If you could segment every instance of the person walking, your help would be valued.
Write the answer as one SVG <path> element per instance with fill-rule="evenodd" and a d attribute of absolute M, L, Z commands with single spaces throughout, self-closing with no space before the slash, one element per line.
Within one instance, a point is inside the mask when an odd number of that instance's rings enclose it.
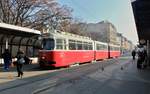
<path fill-rule="evenodd" d="M 143 67 L 143 64 L 145 68 L 146 66 L 146 64 L 147 60 L 146 62 L 147 58 L 147 54 L 146 50 L 143 45 L 139 45 L 137 51 L 138 57 L 137 64 L 137 68 L 140 69 Z"/>
<path fill-rule="evenodd" d="M 135 60 L 136 51 L 134 50 L 133 49 L 132 54 L 133 60 Z"/>
<path fill-rule="evenodd" d="M 4 60 L 4 70 L 8 71 L 9 69 L 10 63 L 11 65 L 12 59 L 11 54 L 8 49 L 5 49 L 4 54 L 3 52 L 2 57 Z"/>
<path fill-rule="evenodd" d="M 17 65 L 16 63 L 18 75 L 17 77 L 21 77 L 21 79 L 23 75 L 23 71 L 22 67 L 23 69 L 23 65 L 25 62 L 24 58 L 25 54 L 24 56 L 24 51 L 20 49 L 17 54 Z"/>

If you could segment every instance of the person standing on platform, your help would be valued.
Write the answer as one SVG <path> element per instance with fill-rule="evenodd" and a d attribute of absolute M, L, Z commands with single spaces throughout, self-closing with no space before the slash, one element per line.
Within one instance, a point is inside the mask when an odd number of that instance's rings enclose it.
<path fill-rule="evenodd" d="M 133 50 L 132 53 L 133 60 L 135 60 L 136 52 L 137 51 Z"/>
<path fill-rule="evenodd" d="M 17 54 L 17 65 L 16 63 L 18 75 L 17 77 L 21 77 L 22 79 L 23 73 L 23 69 L 22 69 L 24 62 L 25 64 L 24 56 L 25 58 L 24 51 L 20 49 Z"/>
<path fill-rule="evenodd" d="M 138 57 L 137 64 L 137 68 L 140 69 L 147 66 L 146 64 L 147 62 L 147 54 L 146 50 L 143 45 L 139 45 L 137 51 Z"/>
<path fill-rule="evenodd" d="M 4 70 L 8 71 L 9 69 L 10 63 L 11 65 L 12 59 L 11 54 L 8 49 L 5 49 L 4 54 L 3 52 L 2 57 L 4 60 Z"/>

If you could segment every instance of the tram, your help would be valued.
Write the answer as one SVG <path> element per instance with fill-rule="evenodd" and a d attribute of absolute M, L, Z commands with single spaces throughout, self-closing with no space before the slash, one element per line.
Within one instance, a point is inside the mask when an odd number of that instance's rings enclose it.
<path fill-rule="evenodd" d="M 97 60 L 109 58 L 109 53 L 111 57 L 116 57 L 120 56 L 119 52 L 120 54 L 119 46 L 111 45 L 110 50 L 109 52 L 108 48 L 108 44 L 106 43 L 101 42 L 92 40 L 91 38 L 83 36 L 80 36 L 78 35 L 65 32 L 55 31 L 56 32 L 51 32 L 46 34 L 42 36 L 42 47 L 43 49 L 39 51 L 39 58 L 38 56 L 39 63 L 41 67 L 62 67 L 69 66 L 75 64 L 79 64 L 94 61 L 92 60 Z M 114 49 L 116 50 L 113 50 Z"/>

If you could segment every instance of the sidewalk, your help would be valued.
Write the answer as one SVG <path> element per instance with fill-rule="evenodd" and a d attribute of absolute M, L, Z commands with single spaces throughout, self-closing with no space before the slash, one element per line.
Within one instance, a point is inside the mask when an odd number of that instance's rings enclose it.
<path fill-rule="evenodd" d="M 53 70 L 41 70 L 38 64 L 31 64 L 29 65 L 25 65 L 23 66 L 24 74 L 23 78 L 26 78 L 38 75 L 50 72 L 51 71 L 55 71 Z M 8 70 L 10 71 L 4 71 L 2 66 L 0 66 L 0 84 L 3 83 L 10 82 L 8 81 L 13 81 L 18 79 L 22 79 L 18 77 L 16 77 L 17 75 L 16 67 L 12 67 Z"/>
<path fill-rule="evenodd" d="M 60 71 L 58 69 L 54 70 L 44 70 L 40 69 L 39 65 L 37 64 L 28 64 L 30 65 L 25 65 L 23 66 L 24 74 L 23 78 L 26 78 L 35 76 L 43 74 L 52 72 L 56 71 Z M 15 67 L 10 67 L 9 71 L 4 71 L 3 66 L 0 66 L 0 85 L 2 83 L 6 83 L 7 82 L 22 79 L 18 77 L 16 77 L 17 75 L 16 67 L 14 66 Z M 101 65 L 106 66 L 110 64 L 108 62 L 108 64 L 106 63 Z"/>

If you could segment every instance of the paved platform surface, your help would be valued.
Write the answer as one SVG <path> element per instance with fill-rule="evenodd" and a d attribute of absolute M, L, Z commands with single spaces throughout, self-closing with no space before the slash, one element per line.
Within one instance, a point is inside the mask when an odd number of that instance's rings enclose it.
<path fill-rule="evenodd" d="M 44 70 L 40 69 L 39 65 L 37 64 L 31 64 L 29 65 L 25 65 L 23 66 L 24 74 L 23 78 L 26 78 L 35 76 L 40 75 L 46 73 L 52 72 L 53 71 L 57 71 L 55 70 Z M 0 84 L 3 83 L 5 83 L 11 81 L 19 80 L 20 78 L 21 77 L 16 77 L 17 75 L 16 67 L 14 66 L 15 67 L 10 67 L 9 71 L 4 71 L 3 66 L 1 66 L 0 69 Z"/>
<path fill-rule="evenodd" d="M 44 74 L 53 72 L 58 71 L 60 71 L 65 69 L 67 68 L 55 69 L 48 69 L 44 70 L 40 68 L 38 64 L 31 64 L 27 65 L 24 65 L 23 68 L 24 74 L 23 78 L 27 78 L 36 76 Z M 5 71 L 3 68 L 3 66 L 0 66 L 0 84 L 3 83 L 9 82 L 12 81 L 19 80 L 20 78 L 21 77 L 16 77 L 17 75 L 17 71 L 15 66 L 9 68 L 9 71 Z M 88 65 L 89 63 L 85 64 L 83 65 Z M 103 64 L 106 65 L 108 64 Z M 127 58 L 126 56 L 125 58 Z M 101 62 L 103 62 L 102 60 Z"/>
<path fill-rule="evenodd" d="M 1 83 L 0 88 L 0 93 L 5 94 L 57 94 L 150 94 L 150 77 L 149 72 L 150 74 L 150 70 L 149 68 L 142 70 L 138 70 L 136 67 L 136 60 L 134 61 L 129 57 L 125 57 L 121 58 L 112 60 L 107 60 L 103 62 L 100 62 L 92 63 L 74 67 L 62 69 L 52 70 L 37 70 L 37 68 L 32 68 L 34 69 L 32 73 L 30 74 L 31 71 L 26 71 L 26 73 L 25 78 L 21 79 L 20 78 L 16 78 L 15 80 L 3 83 Z M 44 72 L 40 74 L 36 73 L 34 72 Z"/>

